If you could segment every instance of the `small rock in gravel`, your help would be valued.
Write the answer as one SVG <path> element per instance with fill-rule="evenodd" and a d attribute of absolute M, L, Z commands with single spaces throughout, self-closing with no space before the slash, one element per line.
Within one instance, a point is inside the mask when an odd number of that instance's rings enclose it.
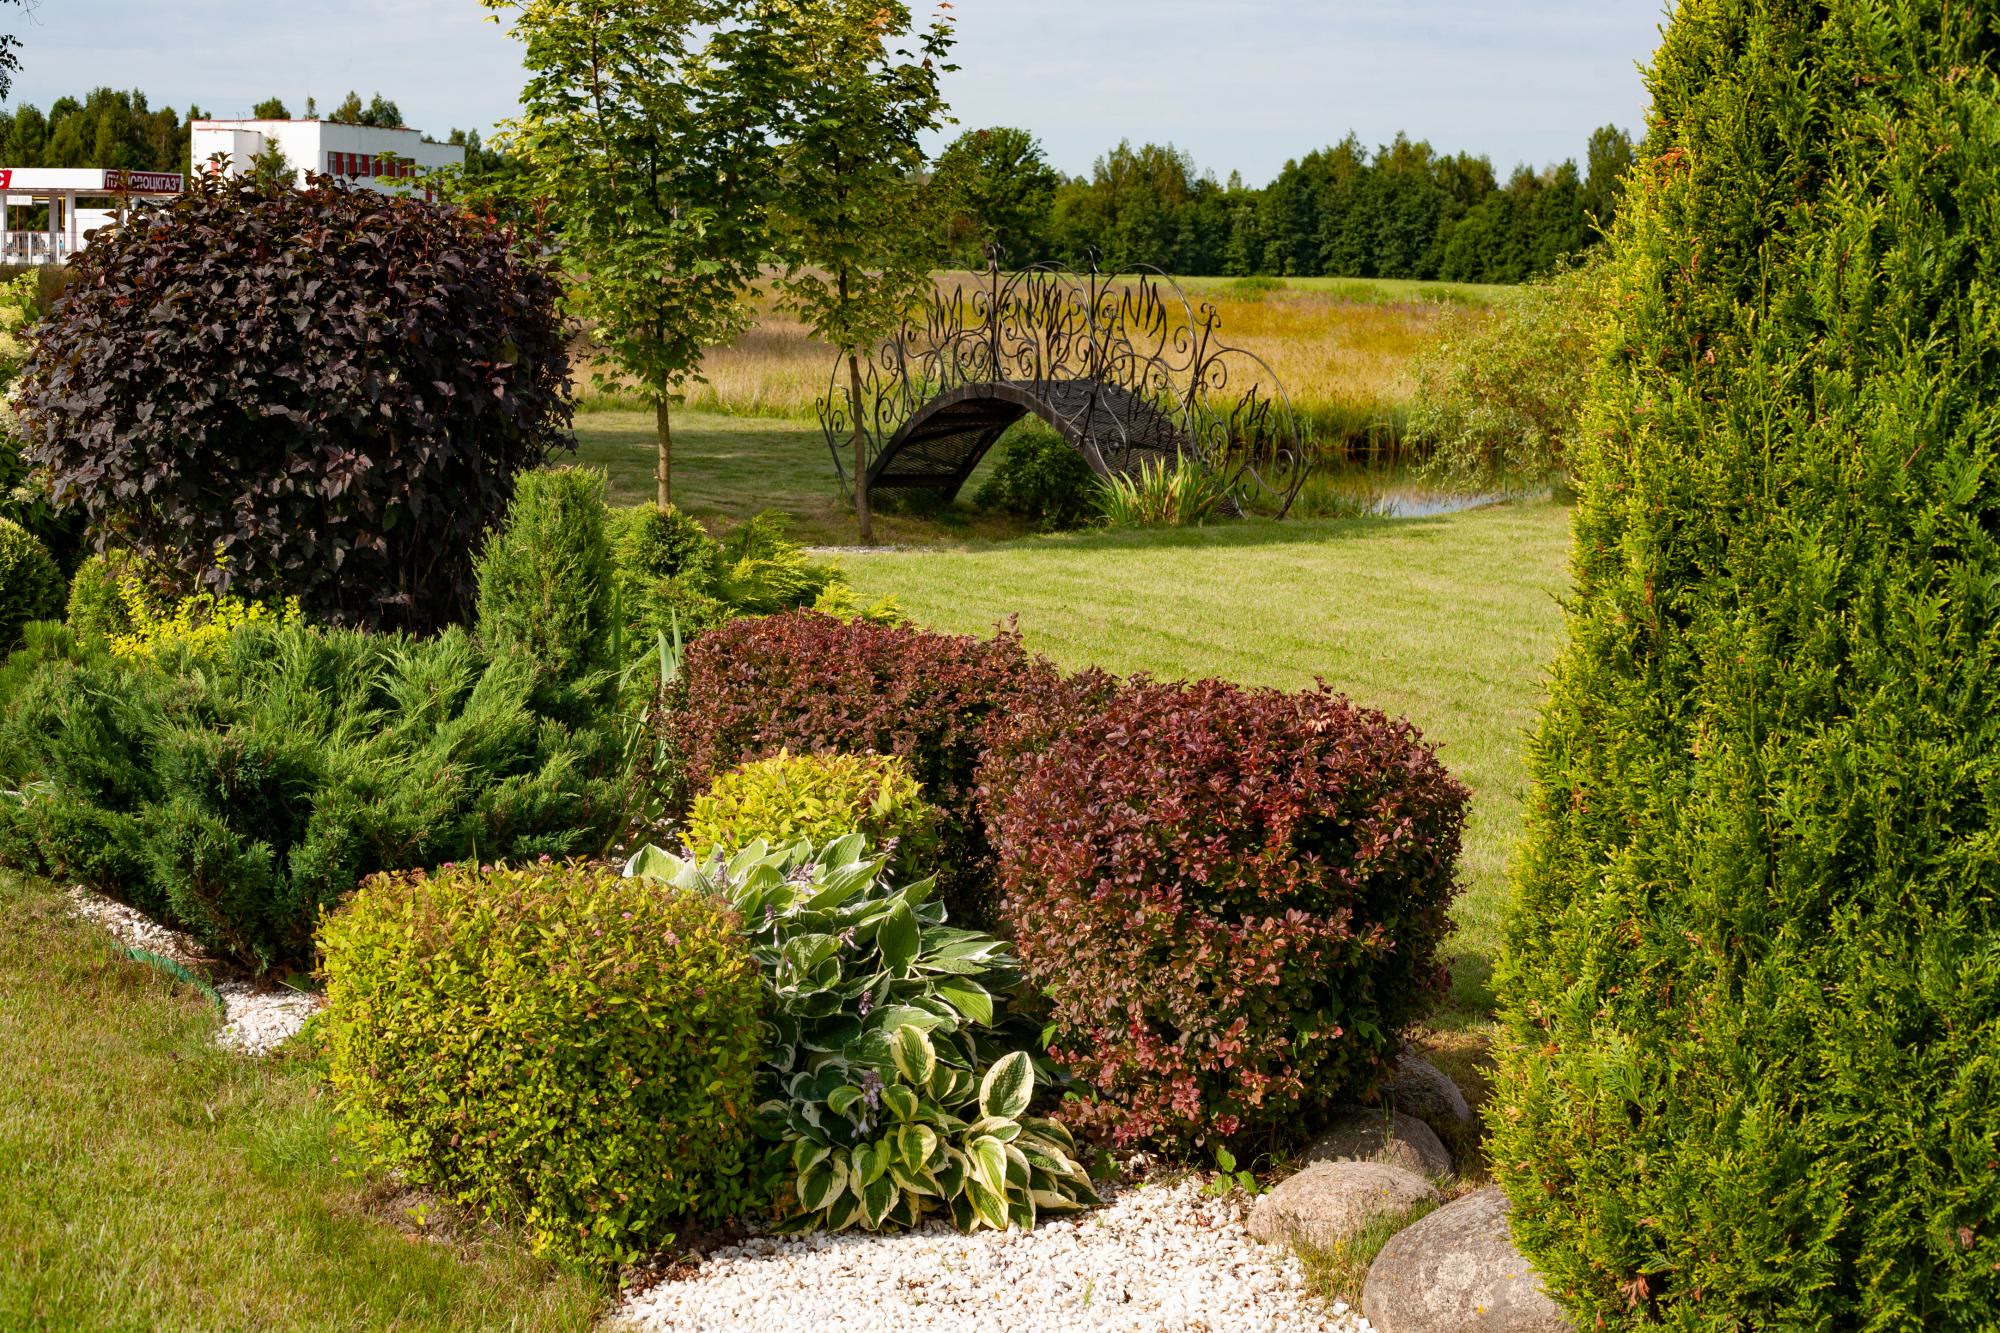
<path fill-rule="evenodd" d="M 1434 1131 L 1423 1120 L 1384 1108 L 1372 1109 L 1357 1108 L 1336 1113 L 1325 1132 L 1316 1139 L 1303 1158 L 1306 1164 L 1347 1160 L 1385 1163 L 1437 1179 L 1453 1172 L 1453 1157 Z"/>
<path fill-rule="evenodd" d="M 1390 1239 L 1374 1261 L 1364 1285 L 1363 1306 L 1380 1333 L 1458 1333 L 1469 1328 L 1491 1333 L 1569 1333 L 1573 1326 L 1545 1291 L 1538 1275 L 1512 1243 L 1505 1196 L 1497 1187 L 1484 1188 L 1436 1210 Z"/>
<path fill-rule="evenodd" d="M 1249 1217 L 1248 1234 L 1261 1241 L 1308 1245 L 1320 1249 L 1330 1249 L 1378 1218 L 1399 1214 L 1418 1204 L 1437 1201 L 1442 1197 L 1423 1175 L 1395 1166 L 1372 1162 L 1340 1161 L 1316 1163 L 1285 1179 L 1255 1201 Z"/>
<path fill-rule="evenodd" d="M 764 1330 L 811 1333 L 827 1330 L 1003 1329 L 1013 1333 L 1080 1329 L 1259 1333 L 1296 1330 L 1368 1333 L 1368 1323 L 1343 1304 L 1324 1307 L 1307 1293 L 1297 1258 L 1248 1243 L 1237 1202 L 1202 1195 L 1199 1179 L 1118 1191 L 1102 1209 L 1044 1220 L 1031 1231 L 959 1233 L 936 1224 L 900 1236 L 847 1233 L 754 1239 L 709 1253 L 693 1274 L 627 1297 L 613 1317 L 612 1327 L 642 1330 Z"/>
<path fill-rule="evenodd" d="M 1405 1051 L 1389 1081 L 1382 1086 L 1379 1095 L 1384 1105 L 1418 1119 L 1439 1130 L 1471 1125 L 1473 1114 L 1462 1092 L 1453 1080 L 1434 1065 L 1411 1052 Z"/>

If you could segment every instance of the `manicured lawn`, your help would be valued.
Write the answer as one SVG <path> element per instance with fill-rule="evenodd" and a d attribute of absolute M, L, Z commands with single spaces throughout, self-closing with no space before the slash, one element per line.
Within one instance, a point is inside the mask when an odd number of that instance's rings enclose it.
<path fill-rule="evenodd" d="M 674 417 L 674 495 L 677 506 L 712 524 L 727 526 L 767 508 L 790 515 L 792 536 L 807 543 L 836 544 L 855 541 L 855 520 L 838 488 L 828 448 L 817 422 L 685 412 Z M 651 413 L 603 409 L 579 414 L 575 422 L 580 449 L 572 461 L 607 470 L 611 502 L 628 506 L 655 498 L 656 434 Z M 975 537 L 1004 537 L 1023 531 L 1023 524 L 959 508 L 925 520 L 889 511 L 876 515 L 876 539 L 885 544 L 926 544 Z M 968 501 L 984 474 L 976 473 L 963 492 Z"/>
<path fill-rule="evenodd" d="M 1526 784 L 1522 747 L 1540 699 L 1542 674 L 1557 644 L 1569 525 L 1567 509 L 1549 502 L 1523 502 L 1430 519 L 1235 524 L 1203 530 L 1138 534 L 1092 533 L 934 551 L 843 556 L 841 562 L 864 595 L 896 594 L 917 622 L 946 631 L 983 633 L 1014 612 L 1028 643 L 1066 665 L 1297 688 L 1319 677 L 1357 700 L 1415 720 L 1475 795 L 1463 863 L 1467 889 L 1457 908 L 1455 1000 L 1461 1018 L 1478 1019 L 1491 1005 L 1486 983 L 1506 894 L 1506 857 L 1520 830 Z"/>
<path fill-rule="evenodd" d="M 532 1260 L 499 1239 L 449 1244 L 428 1238 L 388 1200 L 383 1185 L 345 1177 L 330 1114 L 310 1071 L 223 1054 L 208 1044 L 218 1021 L 212 1005 L 117 952 L 105 936 L 65 915 L 61 897 L 40 884 L 0 876 L 0 1240 L 0 1327 L 103 1329 L 586 1329 L 608 1295 L 592 1282 Z"/>

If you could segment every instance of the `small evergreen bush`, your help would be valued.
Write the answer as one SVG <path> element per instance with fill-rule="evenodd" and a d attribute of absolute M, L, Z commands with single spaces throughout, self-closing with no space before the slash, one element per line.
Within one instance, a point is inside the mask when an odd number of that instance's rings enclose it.
<path fill-rule="evenodd" d="M 134 629 L 122 582 L 131 572 L 123 553 L 115 550 L 102 553 L 93 553 L 82 561 L 71 580 L 65 618 L 72 631 L 80 638 L 108 642 L 111 638 L 130 634 Z"/>
<path fill-rule="evenodd" d="M 682 1217 L 718 1221 L 749 1210 L 750 1119 L 761 1040 L 761 981 L 737 917 L 715 896 L 622 878 L 610 867 L 571 865 L 460 867 L 373 879 L 320 929 L 329 1079 L 361 1141 L 378 1162 L 457 1202 L 522 1222 L 539 1252 L 609 1266 L 669 1244 Z"/>
<path fill-rule="evenodd" d="M 1317 1115 L 1371 1090 L 1407 1025 L 1422 1016 L 1445 977 L 1441 957 L 1468 794 L 1408 726 L 1329 694 L 1243 690 L 1223 682 L 1162 684 L 1133 680 L 1089 715 L 1073 717 L 999 800 L 991 828 L 1002 871 L 1003 907 L 1027 980 L 1050 1001 L 1050 1054 L 1089 1087 L 1061 1111 L 1073 1125 L 1122 1145 L 1149 1143 L 1181 1150 L 1230 1140 L 1258 1146 L 1307 1133 Z"/>
<path fill-rule="evenodd" d="M 994 509 L 1028 518 L 1039 528 L 1055 530 L 1082 526 L 1096 516 L 1099 480 L 1079 451 L 1038 420 L 1027 420 L 1008 434 L 999 460 L 976 494 L 975 503 L 983 509 Z"/>
<path fill-rule="evenodd" d="M 1011 629 L 985 640 L 797 612 L 765 618 L 737 620 L 692 643 L 669 711 L 673 747 L 685 760 L 690 788 L 699 791 L 736 766 L 786 750 L 796 754 L 893 754 L 903 757 L 928 800 L 942 811 L 938 856 L 941 895 L 954 920 L 977 927 L 993 923 L 992 860 L 977 799 L 977 772 L 988 722 L 1057 674 L 1046 662 L 1028 655 Z"/>
<path fill-rule="evenodd" d="M 782 750 L 771 758 L 749 762 L 720 777 L 693 803 L 686 832 L 687 845 L 698 859 L 719 851 L 727 857 L 760 840 L 775 848 L 786 848 L 804 840 L 823 845 L 851 832 L 860 832 L 873 848 L 894 849 L 894 860 L 903 877 L 913 879 L 933 873 L 939 812 L 923 800 L 921 789 L 900 757 L 870 754 L 794 755 Z"/>
<path fill-rule="evenodd" d="M 1567 631 L 1529 758 L 1533 785 L 1498 981 L 1503 1028 L 1488 1144 L 1519 1244 L 1581 1327 L 1972 1333 L 2000 1320 L 2000 605 L 2000 332 L 1991 295 L 2000 283 L 2000 11 L 1992 3 L 1682 0 L 1651 69 L 1652 122 L 1612 239 L 1608 323 L 1575 457 L 1579 494 Z"/>
<path fill-rule="evenodd" d="M 478 564 L 478 633 L 492 650 L 518 653 L 536 666 L 538 701 L 562 711 L 574 712 L 602 705 L 614 666 L 613 645 L 614 568 L 606 535 L 603 473 L 569 466 L 523 474 L 504 525 L 489 541 Z"/>
<path fill-rule="evenodd" d="M 26 458 L 45 470 L 56 505 L 81 512 L 151 568 L 177 571 L 184 591 L 228 592 L 261 603 L 296 596 L 308 616 L 327 623 L 425 631 L 466 620 L 473 605 L 473 559 L 483 535 L 502 518 L 517 474 L 570 444 L 569 366 L 555 259 L 511 227 L 457 207 L 345 188 L 323 177 L 304 190 L 200 171 L 170 204 L 138 210 L 71 259 L 69 292 L 33 330 L 33 349 L 16 391 Z"/>
<path fill-rule="evenodd" d="M 14 822 L 29 831 L 42 867 L 108 893 L 191 933 L 216 952 L 261 969 L 310 960 L 315 919 L 368 875 L 479 855 L 515 858 L 600 851 L 623 828 L 630 802 L 616 739 L 601 730 L 567 727 L 535 709 L 536 667 L 516 654 L 488 655 L 459 629 L 426 641 L 262 623 L 237 629 L 198 656 L 184 643 L 142 660 L 55 657 L 36 666 L 10 704 L 4 726 L 4 761 L 24 794 Z"/>
<path fill-rule="evenodd" d="M 66 587 L 60 569 L 39 540 L 13 520 L 0 517 L 0 654 L 10 651 L 20 643 L 22 628 L 27 622 L 55 618 L 62 614 Z"/>

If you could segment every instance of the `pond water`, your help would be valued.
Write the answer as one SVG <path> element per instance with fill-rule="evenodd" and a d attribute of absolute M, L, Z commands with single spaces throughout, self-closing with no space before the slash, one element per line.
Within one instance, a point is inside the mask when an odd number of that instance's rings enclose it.
<path fill-rule="evenodd" d="M 1347 515 L 1369 515 L 1393 518 L 1424 518 L 1456 513 L 1486 505 L 1547 494 L 1546 488 L 1484 488 L 1470 492 L 1445 488 L 1423 478 L 1415 467 L 1405 464 L 1352 462 L 1321 466 L 1310 479 L 1293 510 L 1299 517 L 1329 517 Z"/>

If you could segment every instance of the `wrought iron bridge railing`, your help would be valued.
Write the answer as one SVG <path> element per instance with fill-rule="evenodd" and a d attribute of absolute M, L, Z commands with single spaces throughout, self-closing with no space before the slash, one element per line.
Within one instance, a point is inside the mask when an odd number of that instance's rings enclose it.
<path fill-rule="evenodd" d="M 1221 475 L 1240 504 L 1283 516 L 1306 481 L 1311 459 L 1302 424 L 1272 367 L 1259 356 L 1222 342 L 1215 305 L 1193 301 L 1168 275 L 1149 268 L 1107 277 L 1093 263 L 1082 274 L 1049 263 L 1006 273 L 994 255 L 984 273 L 957 284 L 940 284 L 920 314 L 913 313 L 860 365 L 859 424 L 866 466 L 859 481 L 866 490 L 930 489 L 954 496 L 1001 434 L 1030 412 L 1051 424 L 1103 478 L 1188 459 Z M 848 366 L 842 360 L 817 411 L 844 488 L 851 488 L 857 407 Z"/>

